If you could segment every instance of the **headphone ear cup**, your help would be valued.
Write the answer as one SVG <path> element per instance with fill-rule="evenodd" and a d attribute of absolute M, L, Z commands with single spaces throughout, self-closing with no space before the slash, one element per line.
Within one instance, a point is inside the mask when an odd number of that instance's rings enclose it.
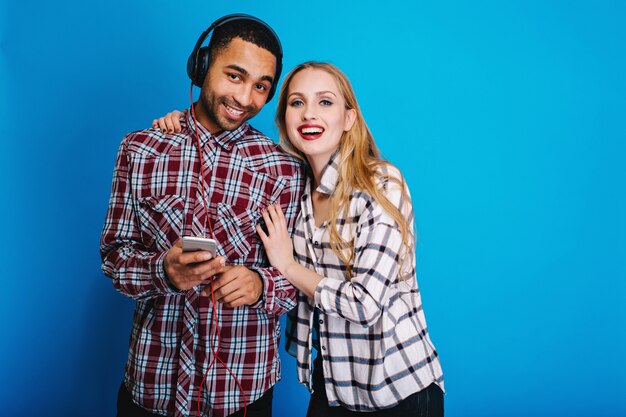
<path fill-rule="evenodd" d="M 199 49 L 197 54 L 192 53 L 188 58 L 187 67 L 187 73 L 193 84 L 201 88 L 205 77 L 208 70 L 209 62 L 209 51 L 208 47 L 203 47 Z M 196 61 L 196 56 L 198 58 Z"/>
<path fill-rule="evenodd" d="M 195 84 L 195 78 L 196 80 L 195 74 L 196 68 L 195 55 L 193 52 L 189 57 L 187 63 L 187 74 L 194 84 Z"/>
<path fill-rule="evenodd" d="M 267 103 L 272 99 L 276 91 L 278 83 L 282 70 L 282 56 L 279 58 L 277 58 L 277 64 L 275 72 L 275 79 L 269 92 L 266 102 Z"/>

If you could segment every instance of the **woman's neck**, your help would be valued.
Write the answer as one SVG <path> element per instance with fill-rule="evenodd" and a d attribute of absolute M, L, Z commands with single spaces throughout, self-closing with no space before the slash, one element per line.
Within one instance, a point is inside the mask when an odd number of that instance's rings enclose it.
<path fill-rule="evenodd" d="M 322 175 L 324 170 L 328 164 L 332 155 L 332 152 L 330 155 L 318 156 L 307 156 L 307 160 L 312 172 L 313 178 L 314 183 L 312 189 L 315 190 L 320 184 Z"/>

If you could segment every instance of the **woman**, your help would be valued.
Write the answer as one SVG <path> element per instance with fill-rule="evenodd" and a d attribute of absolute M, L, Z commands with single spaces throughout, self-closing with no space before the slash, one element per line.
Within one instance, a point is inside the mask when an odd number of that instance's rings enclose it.
<path fill-rule="evenodd" d="M 291 241 L 280 206 L 271 206 L 262 212 L 268 232 L 256 226 L 270 261 L 300 292 L 298 306 L 290 313 L 286 332 L 288 351 L 297 358 L 299 380 L 313 390 L 307 416 L 345 416 L 367 412 L 373 416 L 443 416 L 443 377 L 438 355 L 429 337 L 416 280 L 412 207 L 407 188 L 398 169 L 380 159 L 378 150 L 363 118 L 350 83 L 344 74 L 331 64 L 308 62 L 298 66 L 288 74 L 281 89 L 276 119 L 284 149 L 303 160 L 309 176 Z M 312 364 L 312 353 L 315 349 L 319 353 Z"/>

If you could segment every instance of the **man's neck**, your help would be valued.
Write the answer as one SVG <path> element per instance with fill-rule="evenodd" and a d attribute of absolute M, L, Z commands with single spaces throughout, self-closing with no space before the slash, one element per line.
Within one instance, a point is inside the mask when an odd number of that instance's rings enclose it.
<path fill-rule="evenodd" d="M 201 103 L 201 101 L 199 101 L 194 104 L 194 108 L 196 120 L 196 122 L 200 124 L 214 136 L 222 131 L 213 118 L 209 114 Z"/>

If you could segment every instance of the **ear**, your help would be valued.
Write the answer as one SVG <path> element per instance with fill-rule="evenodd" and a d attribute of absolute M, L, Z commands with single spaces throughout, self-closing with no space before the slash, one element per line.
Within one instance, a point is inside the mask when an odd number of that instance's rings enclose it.
<path fill-rule="evenodd" d="M 345 118 L 344 131 L 348 131 L 351 129 L 355 122 L 357 113 L 355 109 L 348 109 Z"/>

